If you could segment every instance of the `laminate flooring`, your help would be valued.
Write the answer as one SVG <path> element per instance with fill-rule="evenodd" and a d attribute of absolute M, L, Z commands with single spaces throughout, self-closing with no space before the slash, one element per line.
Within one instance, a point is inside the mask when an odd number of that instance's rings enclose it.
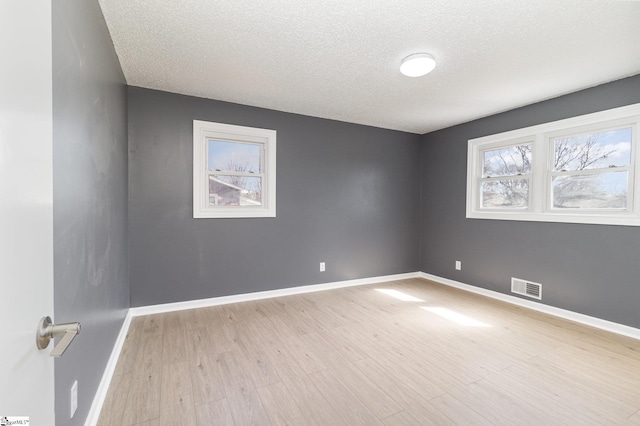
<path fill-rule="evenodd" d="M 616 335 L 420 279 L 411 279 L 133 318 L 99 420 L 99 425 L 558 425 L 640 425 L 640 341 Z"/>

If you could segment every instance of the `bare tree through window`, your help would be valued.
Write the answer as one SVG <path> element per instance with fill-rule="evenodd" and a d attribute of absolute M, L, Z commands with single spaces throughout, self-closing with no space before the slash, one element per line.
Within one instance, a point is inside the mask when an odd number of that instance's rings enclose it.
<path fill-rule="evenodd" d="M 215 140 L 209 140 L 208 144 L 209 150 L 209 156 L 208 160 L 210 203 L 215 205 L 236 206 L 255 205 L 262 203 L 262 183 L 263 177 L 261 173 L 262 161 L 262 148 L 255 144 Z"/>
<path fill-rule="evenodd" d="M 532 144 L 523 144 L 508 147 L 485 151 L 484 155 L 483 174 L 484 181 L 481 188 L 483 207 L 527 207 L 529 195 L 529 181 L 528 176 L 531 172 Z"/>
<path fill-rule="evenodd" d="M 627 207 L 628 177 L 628 171 L 625 166 L 630 165 L 630 129 L 619 129 L 612 131 L 598 132 L 553 139 L 554 157 L 552 184 L 552 199 L 554 208 L 623 208 Z M 611 138 L 613 133 L 620 133 L 615 139 L 623 139 L 628 131 L 629 135 L 628 143 L 607 143 L 607 138 Z"/>
<path fill-rule="evenodd" d="M 619 129 L 551 139 L 553 154 L 551 172 L 552 203 L 554 208 L 625 208 L 627 204 L 628 180 L 628 167 L 630 163 L 631 143 L 631 128 Z M 483 151 L 483 170 L 481 188 L 482 206 L 486 208 L 524 208 L 528 207 L 532 168 L 532 142 L 491 149 Z"/>

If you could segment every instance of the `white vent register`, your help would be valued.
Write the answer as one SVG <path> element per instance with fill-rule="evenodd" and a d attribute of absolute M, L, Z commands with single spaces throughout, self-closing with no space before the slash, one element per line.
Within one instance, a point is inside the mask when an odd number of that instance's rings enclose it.
<path fill-rule="evenodd" d="M 533 298 L 540 300 L 542 299 L 542 285 L 538 283 L 533 282 L 512 277 L 511 282 L 511 292 Z"/>

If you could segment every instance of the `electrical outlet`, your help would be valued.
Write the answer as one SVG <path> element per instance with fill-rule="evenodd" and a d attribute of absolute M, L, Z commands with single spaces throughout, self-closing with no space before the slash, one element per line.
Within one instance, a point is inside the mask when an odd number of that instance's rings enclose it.
<path fill-rule="evenodd" d="M 455 261 L 455 269 L 457 270 L 461 270 L 461 261 Z"/>
<path fill-rule="evenodd" d="M 78 406 L 78 383 L 76 379 L 73 384 L 71 388 L 70 395 L 70 418 L 73 418 Z"/>
<path fill-rule="evenodd" d="M 320 272 L 324 272 L 326 269 L 325 262 L 320 262 Z"/>

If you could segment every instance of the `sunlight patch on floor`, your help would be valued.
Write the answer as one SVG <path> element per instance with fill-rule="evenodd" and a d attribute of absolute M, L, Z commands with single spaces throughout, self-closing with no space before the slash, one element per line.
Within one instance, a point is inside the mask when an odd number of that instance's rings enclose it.
<path fill-rule="evenodd" d="M 413 302 L 424 302 L 424 300 L 415 297 L 400 291 L 391 289 L 377 289 L 375 290 L 384 294 L 395 298 L 402 301 Z"/>
<path fill-rule="evenodd" d="M 466 326 L 479 327 L 491 327 L 490 325 L 476 320 L 459 313 L 446 308 L 440 307 L 420 307 L 422 309 L 440 316 L 444 318 L 454 322 L 460 325 Z"/>

